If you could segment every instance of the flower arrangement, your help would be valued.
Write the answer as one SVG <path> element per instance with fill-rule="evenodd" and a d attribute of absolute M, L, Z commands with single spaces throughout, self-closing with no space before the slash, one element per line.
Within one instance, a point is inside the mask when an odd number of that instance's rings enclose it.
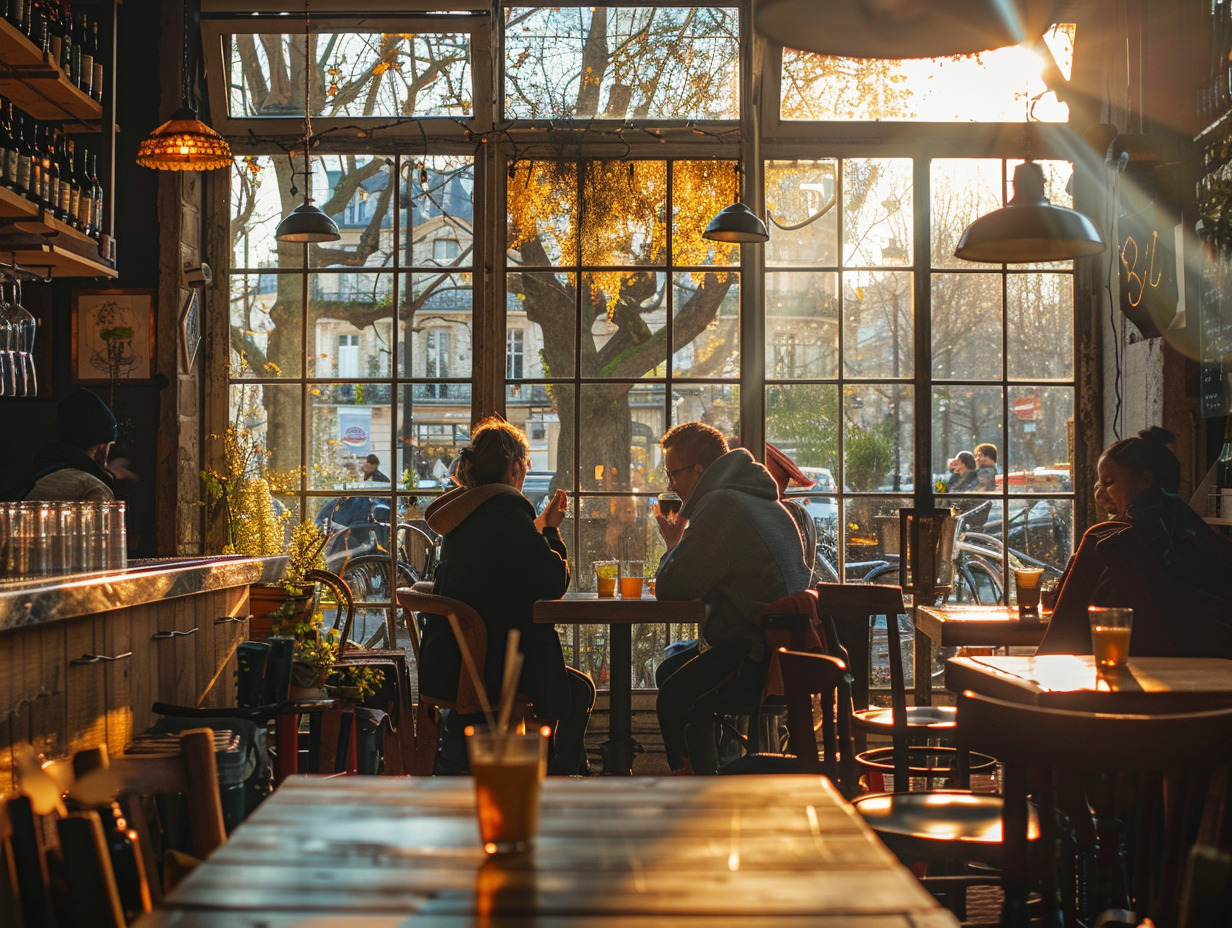
<path fill-rule="evenodd" d="M 322 687 L 329 684 L 350 689 L 355 698 L 360 699 L 374 695 L 384 679 L 382 672 L 374 667 L 347 665 L 335 668 L 342 648 L 341 634 L 337 628 L 323 629 L 323 612 L 318 610 L 302 617 L 286 616 L 275 622 L 274 631 L 276 635 L 294 638 L 295 642 L 292 682 L 301 687 L 312 688 Z"/>

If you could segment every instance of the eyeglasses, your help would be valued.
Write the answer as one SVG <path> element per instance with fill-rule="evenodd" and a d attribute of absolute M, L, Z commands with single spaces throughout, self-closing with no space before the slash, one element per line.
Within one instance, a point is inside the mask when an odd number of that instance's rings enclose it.
<path fill-rule="evenodd" d="M 689 464 L 676 469 L 665 469 L 666 475 L 669 481 L 674 480 L 677 474 L 697 466 L 696 464 Z"/>

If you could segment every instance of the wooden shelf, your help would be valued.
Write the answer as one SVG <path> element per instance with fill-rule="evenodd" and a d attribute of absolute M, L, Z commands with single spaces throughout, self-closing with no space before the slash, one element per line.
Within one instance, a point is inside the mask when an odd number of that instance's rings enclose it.
<path fill-rule="evenodd" d="M 8 188 L 0 187 L 0 219 L 37 219 L 40 209 L 38 205 L 23 197 Z"/>
<path fill-rule="evenodd" d="M 37 211 L 35 216 L 8 217 L 7 221 L 0 220 L 0 258 L 11 256 L 14 262 L 31 271 L 57 277 L 78 277 L 115 278 L 119 274 L 114 264 L 100 256 L 98 242 L 44 212 Z"/>
<path fill-rule="evenodd" d="M 63 129 L 72 132 L 99 132 L 102 119 L 102 106 L 68 79 L 64 72 L 6 20 L 0 19 L 0 93 L 29 115 L 38 120 L 64 123 Z"/>

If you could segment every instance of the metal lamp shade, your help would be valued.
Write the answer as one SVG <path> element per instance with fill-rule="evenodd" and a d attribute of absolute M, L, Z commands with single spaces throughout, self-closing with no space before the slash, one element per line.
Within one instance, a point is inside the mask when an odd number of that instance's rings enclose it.
<path fill-rule="evenodd" d="M 754 11 L 755 30 L 786 47 L 840 57 L 887 59 L 929 58 L 974 53 L 1017 44 L 1041 35 L 1051 22 L 1050 3 L 998 0 L 830 0 L 757 0 Z"/>
<path fill-rule="evenodd" d="M 232 154 L 227 142 L 206 124 L 197 119 L 197 113 L 186 107 L 177 111 L 170 120 L 161 125 L 139 144 L 137 163 L 145 167 L 158 170 L 206 171 L 227 168 L 232 162 Z"/>
<path fill-rule="evenodd" d="M 1093 222 L 1080 212 L 1051 204 L 1044 194 L 1042 169 L 1035 162 L 1026 162 L 1016 167 L 1014 175 L 1014 195 L 1009 204 L 980 217 L 966 228 L 954 253 L 960 259 L 988 263 L 1035 263 L 1068 260 L 1102 253 L 1107 246 Z"/>
<path fill-rule="evenodd" d="M 305 201 L 282 219 L 276 230 L 276 239 L 283 242 L 304 243 L 315 243 L 337 241 L 341 237 L 336 223 L 325 213 L 309 201 Z"/>
<path fill-rule="evenodd" d="M 737 202 L 725 208 L 715 215 L 702 233 L 703 238 L 711 240 L 732 243 L 759 243 L 767 241 L 769 234 L 764 222 L 742 202 Z"/>

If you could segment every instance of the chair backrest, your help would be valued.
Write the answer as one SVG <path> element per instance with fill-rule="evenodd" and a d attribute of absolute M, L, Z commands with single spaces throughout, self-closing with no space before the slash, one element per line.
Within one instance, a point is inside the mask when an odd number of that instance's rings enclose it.
<path fill-rule="evenodd" d="M 1027 852 L 1027 791 L 1040 809 L 1041 850 L 1056 848 L 1059 806 L 1069 815 L 1073 833 L 1097 835 L 1097 847 L 1128 849 L 1128 870 L 1119 875 L 1114 855 L 1100 855 L 1099 863 L 1109 865 L 1091 882 L 1091 886 L 1123 885 L 1131 896 L 1139 918 L 1149 916 L 1161 924 L 1174 924 L 1186 850 L 1195 838 L 1205 805 L 1222 818 L 1228 780 L 1211 775 L 1232 759 L 1232 709 L 1183 714 L 1135 715 L 1077 712 L 1011 703 L 964 691 L 958 698 L 958 741 L 961 751 L 975 750 L 995 755 L 1003 763 L 1003 878 L 1009 911 L 1025 913 L 1025 900 L 1032 883 L 1033 856 Z M 1065 924 L 1075 923 L 1075 899 L 1061 893 L 1051 852 L 1040 855 L 1037 878 L 1045 906 L 1064 915 Z M 1089 918 L 1110 905 L 1121 907 L 1122 899 L 1091 899 L 1096 912 L 1076 913 Z M 1081 803 L 1065 802 L 1066 787 L 1082 784 Z M 1085 823 L 1073 817 L 1090 804 L 1094 817 Z"/>
<path fill-rule="evenodd" d="M 887 585 L 819 583 L 815 586 L 818 596 L 818 611 L 832 617 L 839 641 L 846 652 L 846 659 L 853 679 L 852 694 L 856 708 L 866 707 L 870 704 L 869 689 L 871 658 L 869 642 L 870 618 L 877 615 L 897 616 L 905 611 L 900 587 Z M 901 648 L 892 646 L 890 657 L 891 689 L 893 694 L 896 679 L 902 684 Z M 894 620 L 890 617 L 888 627 L 894 626 Z"/>
<path fill-rule="evenodd" d="M 782 598 L 768 605 L 757 618 L 769 656 L 766 681 L 762 694 L 763 698 L 768 695 L 782 696 L 784 692 L 782 676 L 778 661 L 778 649 L 785 648 L 790 650 L 829 653 L 828 636 L 818 611 L 817 593 L 809 589 Z"/>
<path fill-rule="evenodd" d="M 341 576 L 326 570 L 314 569 L 307 573 L 307 579 L 325 586 L 330 590 L 336 605 L 333 621 L 324 621 L 324 627 L 339 630 L 341 635 L 340 655 L 347 649 L 353 625 L 354 613 L 354 598 L 349 586 Z"/>
<path fill-rule="evenodd" d="M 418 583 L 414 588 L 399 588 L 397 598 L 403 610 L 403 617 L 416 654 L 421 699 L 441 708 L 450 708 L 462 713 L 475 713 L 483 709 L 470 674 L 465 671 L 460 653 L 454 643 L 452 648 L 442 645 L 438 652 L 431 655 L 432 671 L 430 676 L 425 674 L 424 643 L 419 634 L 415 614 L 424 613 L 428 623 L 441 623 L 443 627 L 431 630 L 441 639 L 455 642 L 448 625 L 448 615 L 456 617 L 475 667 L 482 675 L 485 664 L 487 645 L 486 626 L 476 610 L 462 601 L 425 591 Z M 456 680 L 456 691 L 451 693 L 436 687 L 434 681 Z M 430 630 L 425 626 L 425 638 Z"/>
<path fill-rule="evenodd" d="M 797 500 L 789 498 L 781 498 L 780 502 L 787 510 L 795 522 L 803 545 L 804 561 L 809 571 L 810 579 L 815 575 L 818 554 L 817 549 L 818 538 L 816 525 L 806 507 Z"/>
<path fill-rule="evenodd" d="M 426 531 L 417 525 L 406 523 L 400 523 L 397 528 L 400 559 L 410 565 L 421 582 L 433 579 L 437 562 L 437 541 Z"/>
<path fill-rule="evenodd" d="M 782 672 L 788 716 L 789 751 L 800 760 L 803 772 L 826 775 L 844 795 L 851 797 L 859 792 L 854 759 L 854 749 L 851 731 L 851 700 L 846 666 L 841 660 L 824 654 L 792 651 L 782 648 L 777 651 Z M 819 751 L 817 738 L 819 728 L 823 736 Z"/>

